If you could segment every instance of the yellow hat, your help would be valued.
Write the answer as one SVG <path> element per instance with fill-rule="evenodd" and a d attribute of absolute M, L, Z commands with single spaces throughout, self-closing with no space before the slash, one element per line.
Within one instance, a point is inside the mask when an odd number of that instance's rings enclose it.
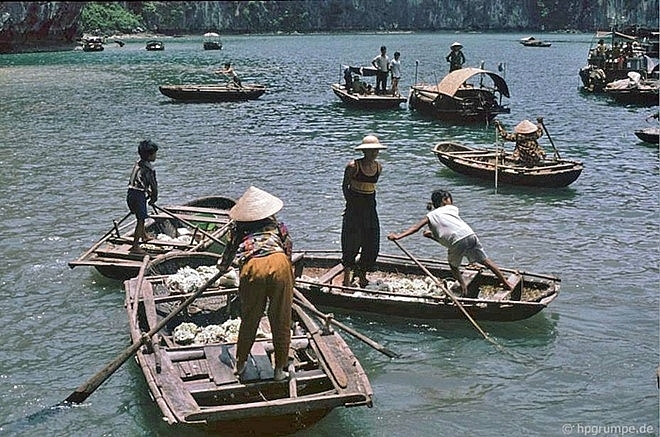
<path fill-rule="evenodd" d="M 526 120 L 521 121 L 514 129 L 515 134 L 516 133 L 523 134 L 528 134 L 536 132 L 538 128 L 537 126 L 528 120 L 524 119 Z"/>
<path fill-rule="evenodd" d="M 229 215 L 231 219 L 241 222 L 246 222 L 257 221 L 268 217 L 276 213 L 282 209 L 284 203 L 280 199 L 251 185 L 246 191 L 229 211 Z"/>
<path fill-rule="evenodd" d="M 362 142 L 359 146 L 355 147 L 355 150 L 359 150 L 376 149 L 378 150 L 387 149 L 387 146 L 381 144 L 376 136 L 372 135 L 368 135 L 363 138 Z"/>

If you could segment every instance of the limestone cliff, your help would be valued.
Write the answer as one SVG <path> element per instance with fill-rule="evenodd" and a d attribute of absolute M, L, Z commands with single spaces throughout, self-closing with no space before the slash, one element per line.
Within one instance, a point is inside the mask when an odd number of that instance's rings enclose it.
<path fill-rule="evenodd" d="M 85 3 L 79 2 L 0 2 L 0 53 L 7 53 L 72 49 L 75 45 L 76 39 L 79 35 L 79 17 Z"/>

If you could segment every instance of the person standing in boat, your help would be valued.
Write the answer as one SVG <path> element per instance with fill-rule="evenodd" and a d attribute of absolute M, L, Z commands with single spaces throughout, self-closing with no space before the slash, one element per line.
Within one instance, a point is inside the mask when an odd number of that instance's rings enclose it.
<path fill-rule="evenodd" d="M 240 88 L 242 88 L 242 83 L 240 79 L 236 73 L 235 72 L 230 62 L 226 62 L 223 69 L 218 70 L 214 73 L 218 74 L 222 74 L 226 76 L 230 79 L 233 84 Z"/>
<path fill-rule="evenodd" d="M 158 198 L 158 186 L 156 176 L 156 172 L 152 164 L 156 160 L 158 148 L 157 144 L 150 140 L 142 140 L 138 146 L 138 153 L 140 158 L 134 165 L 129 180 L 126 199 L 129 209 L 136 217 L 136 223 L 133 238 L 132 246 L 130 252 L 143 255 L 147 253 L 140 246 L 140 241 L 146 242 L 154 237 L 145 231 L 145 221 L 148 217 L 147 206 L 147 199 L 149 205 L 154 205 Z"/>
<path fill-rule="evenodd" d="M 536 165 L 545 158 L 545 152 L 538 143 L 537 139 L 543 135 L 543 130 L 542 126 L 543 120 L 542 116 L 537 118 L 538 125 L 534 125 L 530 120 L 522 120 L 514 129 L 513 133 L 506 132 L 498 120 L 495 121 L 495 125 L 498 132 L 503 139 L 507 141 L 514 141 L 516 144 L 513 154 L 513 159 L 528 167 L 532 167 Z"/>
<path fill-rule="evenodd" d="M 389 69 L 391 73 L 392 87 L 392 96 L 399 96 L 398 86 L 401 75 L 401 71 L 400 52 L 396 51 L 394 54 L 394 58 L 390 61 Z"/>
<path fill-rule="evenodd" d="M 342 184 L 342 190 L 345 201 L 345 208 L 343 214 L 341 238 L 342 254 L 342 263 L 344 267 L 343 286 L 351 286 L 352 281 L 351 274 L 354 273 L 359 279 L 359 285 L 364 288 L 368 285 L 367 272 L 372 271 L 380 248 L 380 226 L 376 206 L 376 184 L 382 172 L 382 165 L 376 159 L 380 150 L 386 149 L 375 135 L 367 135 L 355 149 L 363 152 L 364 158 L 351 160 L 345 168 Z M 359 261 L 355 261 L 359 252 Z"/>
<path fill-rule="evenodd" d="M 449 72 L 451 72 L 462 68 L 466 60 L 464 55 L 462 51 L 463 46 L 458 42 L 454 42 L 450 47 L 450 52 L 446 57 L 446 61 L 450 63 L 450 68 Z"/>
<path fill-rule="evenodd" d="M 373 67 L 377 69 L 376 76 L 376 81 L 375 94 L 387 94 L 387 81 L 389 69 L 389 58 L 386 54 L 386 46 L 381 46 L 380 50 L 381 54 L 373 59 L 372 62 Z"/>
<path fill-rule="evenodd" d="M 236 350 L 235 374 L 240 377 L 245 371 L 249 354 L 255 339 L 258 327 L 266 307 L 273 338 L 275 352 L 274 380 L 282 380 L 287 378 L 288 354 L 290 343 L 291 314 L 294 280 L 291 261 L 292 243 L 286 225 L 276 219 L 275 214 L 281 210 L 283 203 L 280 199 L 251 185 L 231 209 L 228 216 L 235 222 L 230 229 L 230 239 L 218 264 L 218 270 L 225 272 L 235 260 L 239 268 L 239 293 L 241 319 Z"/>
<path fill-rule="evenodd" d="M 465 281 L 460 272 L 460 266 L 463 258 L 466 257 L 470 263 L 477 262 L 484 265 L 491 270 L 508 290 L 513 291 L 513 287 L 507 281 L 497 265 L 487 256 L 477 236 L 469 225 L 460 218 L 458 208 L 454 206 L 451 194 L 444 190 L 436 190 L 432 192 L 430 210 L 424 218 L 401 233 L 390 233 L 387 237 L 390 241 L 395 241 L 418 232 L 422 227 L 426 226 L 430 229 L 424 231 L 423 235 L 434 240 L 448 248 L 448 261 L 454 278 L 460 283 L 462 297 L 477 297 L 468 295 L 468 290 Z M 512 299 L 520 299 L 520 296 L 512 296 Z"/>

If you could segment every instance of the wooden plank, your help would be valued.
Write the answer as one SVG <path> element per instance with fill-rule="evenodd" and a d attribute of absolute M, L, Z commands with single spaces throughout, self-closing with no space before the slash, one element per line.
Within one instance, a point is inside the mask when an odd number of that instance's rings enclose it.
<path fill-rule="evenodd" d="M 214 214 L 219 215 L 228 216 L 229 212 L 230 211 L 216 208 L 203 207 L 180 205 L 174 206 L 166 206 L 165 209 L 173 212 L 180 211 L 196 213 L 205 214 Z"/>
<path fill-rule="evenodd" d="M 522 289 L 522 276 L 513 272 L 507 279 L 507 281 L 515 287 L 511 293 L 509 290 L 503 290 L 493 295 L 492 299 L 498 301 L 504 300 L 507 297 L 512 300 L 520 300 Z"/>
<path fill-rule="evenodd" d="M 196 401 L 188 391 L 184 384 L 178 376 L 178 372 L 168 358 L 166 353 L 161 353 L 162 372 L 154 376 L 157 383 L 163 393 L 164 398 L 179 421 L 185 421 L 185 417 L 193 412 L 199 412 L 199 407 Z"/>
<path fill-rule="evenodd" d="M 234 354 L 236 352 L 231 351 L 228 346 L 219 344 L 220 345 L 209 345 L 203 346 L 209 373 L 209 378 L 212 379 L 215 385 L 220 385 L 236 383 L 239 381 L 234 373 L 233 363 L 235 363 Z M 222 355 L 228 353 L 231 357 L 232 361 L 228 361 L 227 359 L 221 359 Z M 233 345 L 230 349 L 236 349 Z"/>
<path fill-rule="evenodd" d="M 341 263 L 336 265 L 330 269 L 320 277 L 318 279 L 319 283 L 326 283 L 330 282 L 337 276 L 344 271 L 344 267 Z"/>
<path fill-rule="evenodd" d="M 220 224 L 225 224 L 230 220 L 226 217 L 214 217 L 201 215 L 181 214 L 176 214 L 175 212 L 176 217 L 183 219 L 190 222 L 207 223 Z M 166 220 L 171 220 L 175 219 L 172 216 L 164 214 L 154 214 L 149 216 L 151 218 L 155 220 L 157 219 Z"/>
<path fill-rule="evenodd" d="M 251 349 L 250 354 L 259 374 L 259 379 L 264 380 L 273 379 L 274 373 L 273 365 L 264 347 L 265 341 L 255 341 Z"/>

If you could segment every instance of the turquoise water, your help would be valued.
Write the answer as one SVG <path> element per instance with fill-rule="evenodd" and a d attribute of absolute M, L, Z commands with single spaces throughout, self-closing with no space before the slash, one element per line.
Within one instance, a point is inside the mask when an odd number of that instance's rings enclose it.
<path fill-rule="evenodd" d="M 130 360 L 79 407 L 61 410 L 42 410 L 62 400 L 128 346 L 128 325 L 124 314 L 122 284 L 83 267 L 70 270 L 66 262 L 78 257 L 126 213 L 125 187 L 139 140 L 149 137 L 162 146 L 156 164 L 163 206 L 207 195 L 238 197 L 252 184 L 281 197 L 286 205 L 280 216 L 289 225 L 297 249 L 339 249 L 342 203 L 340 185 L 345 162 L 358 155 L 353 149 L 365 134 L 375 133 L 389 148 L 379 156 L 384 168 L 378 195 L 384 253 L 401 254 L 383 235 L 403 229 L 421 218 L 432 189 L 449 188 L 464 219 L 475 229 L 490 256 L 501 266 L 562 277 L 562 294 L 546 310 L 527 320 L 511 323 L 479 323 L 502 347 L 494 348 L 466 321 L 419 322 L 336 313 L 338 319 L 403 356 L 393 361 L 349 336 L 347 340 L 367 371 L 374 390 L 374 408 L 338 409 L 300 436 L 563 435 L 603 427 L 634 427 L 658 433 L 658 391 L 655 378 L 659 345 L 658 264 L 658 148 L 640 142 L 632 132 L 647 125 L 648 108 L 618 106 L 601 97 L 580 95 L 578 71 L 584 62 L 592 35 L 543 35 L 552 48 L 521 48 L 518 34 L 401 34 L 224 37 L 222 51 L 202 51 L 201 37 L 166 39 L 164 52 L 147 52 L 141 40 L 93 54 L 79 51 L 0 56 L 0 227 L 2 259 L 0 270 L 0 321 L 4 331 L 0 362 L 0 421 L 3 435 L 174 436 L 150 399 L 138 367 Z M 494 131 L 483 126 L 447 126 L 406 110 L 369 112 L 344 108 L 329 87 L 340 78 L 340 64 L 367 64 L 385 43 L 389 52 L 401 51 L 404 91 L 415 81 L 439 80 L 449 68 L 443 58 L 454 40 L 463 43 L 468 65 L 494 70 L 504 61 L 512 114 L 499 117 L 510 130 L 520 119 L 542 116 L 562 157 L 584 161 L 583 175 L 566 190 L 547 190 L 499 187 L 465 178 L 441 166 L 430 151 L 434 143 L 449 139 L 481 146 L 493 145 Z M 245 83 L 267 84 L 268 92 L 257 101 L 216 104 L 175 104 L 158 92 L 158 85 L 223 81 L 211 73 L 229 59 Z M 445 249 L 419 235 L 401 241 L 415 256 L 445 258 Z M 552 152 L 546 137 L 541 143 Z"/>

